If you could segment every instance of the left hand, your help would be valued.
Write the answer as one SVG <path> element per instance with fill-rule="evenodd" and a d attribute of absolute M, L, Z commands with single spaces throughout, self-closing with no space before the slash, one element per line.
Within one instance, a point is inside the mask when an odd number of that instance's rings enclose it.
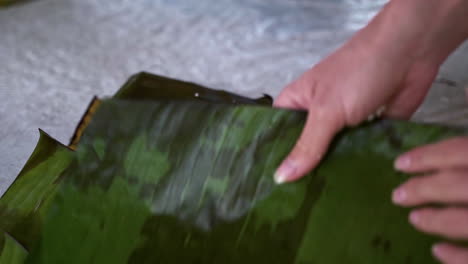
<path fill-rule="evenodd" d="M 442 236 L 451 239 L 468 240 L 468 137 L 460 137 L 417 148 L 399 157 L 394 164 L 396 168 L 407 173 L 423 173 L 423 176 L 415 176 L 394 190 L 392 199 L 396 204 L 407 207 L 426 206 L 422 208 L 413 210 L 408 219 L 415 228 L 421 231 Z M 448 243 L 440 243 L 433 246 L 433 254 L 441 261 L 446 264 L 468 264 L 468 249 Z M 427 207 L 428 204 L 441 204 L 442 208 Z"/>

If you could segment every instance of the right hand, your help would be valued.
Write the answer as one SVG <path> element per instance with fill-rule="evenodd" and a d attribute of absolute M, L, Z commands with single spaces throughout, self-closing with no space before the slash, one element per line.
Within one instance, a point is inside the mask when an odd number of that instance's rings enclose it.
<path fill-rule="evenodd" d="M 385 116 L 393 118 L 408 118 L 422 102 L 438 71 L 439 67 L 449 54 L 468 37 L 468 25 L 465 20 L 468 15 L 468 0 L 443 1 L 439 0 L 392 0 L 385 7 L 372 21 L 341 48 L 302 75 L 301 77 L 285 88 L 273 104 L 277 107 L 306 110 L 309 112 L 305 127 L 294 148 L 275 173 L 275 180 L 279 183 L 296 180 L 314 168 L 324 155 L 330 142 L 336 133 L 344 127 L 357 125 L 381 107 L 386 105 Z"/>
<path fill-rule="evenodd" d="M 398 64 L 391 63 L 395 59 L 387 59 L 385 52 L 374 50 L 361 41 L 358 36 L 314 67 L 306 72 L 298 79 L 284 89 L 274 103 L 276 107 L 307 110 L 308 114 L 307 122 L 301 135 L 289 157 L 285 160 L 275 176 L 276 182 L 292 181 L 302 176 L 318 164 L 326 151 L 329 143 L 335 134 L 344 127 L 356 125 L 378 110 L 381 106 L 386 106 L 385 115 L 394 118 L 409 118 L 422 102 L 438 71 L 439 65 L 429 65 L 415 61 L 408 61 L 404 57 Z"/>

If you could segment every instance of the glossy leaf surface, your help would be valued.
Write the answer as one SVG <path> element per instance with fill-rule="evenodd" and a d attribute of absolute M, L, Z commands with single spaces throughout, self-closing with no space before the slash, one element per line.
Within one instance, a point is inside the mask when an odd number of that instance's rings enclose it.
<path fill-rule="evenodd" d="M 408 178 L 392 169 L 393 159 L 402 151 L 462 133 L 454 129 L 396 121 L 379 121 L 344 131 L 334 141 L 327 156 L 316 171 L 299 182 L 277 186 L 272 179 L 273 172 L 292 147 L 304 125 L 305 113 L 270 108 L 271 98 L 266 97 L 254 100 L 184 82 L 143 73 L 131 78 L 113 99 L 104 100 L 90 108 L 80 123 L 73 141 L 75 153 L 43 133 L 34 153 L 16 180 L 0 200 L 0 228 L 5 232 L 1 244 L 0 263 L 38 263 L 289 263 L 308 264 L 361 263 L 435 263 L 430 254 L 430 247 L 436 238 L 415 231 L 407 222 L 407 210 L 392 205 L 390 199 L 392 189 Z"/>

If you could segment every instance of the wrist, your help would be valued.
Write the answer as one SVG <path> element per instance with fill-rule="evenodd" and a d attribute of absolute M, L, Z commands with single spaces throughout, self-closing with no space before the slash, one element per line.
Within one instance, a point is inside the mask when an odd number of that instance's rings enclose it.
<path fill-rule="evenodd" d="M 465 22 L 468 15 L 468 0 L 392 0 L 381 11 L 368 25 L 359 32 L 351 42 L 354 42 L 369 49 L 373 54 L 377 54 L 388 62 L 403 66 L 408 65 L 416 61 L 434 65 L 440 65 L 446 58 L 449 54 L 468 38 L 468 23 Z"/>

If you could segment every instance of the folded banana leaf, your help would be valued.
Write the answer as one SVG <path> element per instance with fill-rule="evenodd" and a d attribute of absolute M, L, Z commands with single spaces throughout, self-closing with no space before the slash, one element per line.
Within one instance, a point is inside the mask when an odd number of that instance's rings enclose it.
<path fill-rule="evenodd" d="M 18 178 L 0 200 L 0 227 L 5 235 L 0 263 L 33 263 L 296 263 L 300 264 L 363 263 L 435 263 L 430 254 L 430 246 L 438 239 L 418 232 L 407 223 L 408 210 L 392 205 L 390 199 L 391 190 L 405 180 L 407 176 L 393 170 L 392 163 L 396 156 L 410 148 L 459 134 L 458 130 L 435 126 L 393 121 L 378 121 L 345 131 L 336 138 L 327 156 L 316 171 L 299 182 L 279 186 L 274 184 L 272 177 L 274 170 L 292 147 L 305 122 L 305 113 L 270 108 L 268 97 L 256 101 L 161 77 L 142 74 L 133 78 L 111 99 L 101 101 L 82 121 L 74 138 L 76 153 L 43 135 L 35 151 Z M 13 249 L 18 252 L 18 262 L 2 262 L 3 256 Z"/>
<path fill-rule="evenodd" d="M 39 234 L 38 228 L 43 213 L 49 209 L 48 202 L 55 194 L 56 185 L 60 182 L 60 174 L 68 165 L 74 153 L 70 151 L 75 149 L 83 132 L 100 104 L 100 99 L 93 98 L 86 112 L 79 123 L 70 142 L 68 148 L 55 140 L 40 129 L 40 139 L 32 155 L 12 185 L 0 200 L 0 220 L 2 228 L 9 231 L 4 233 L 8 243 L 0 243 L 0 264 L 23 263 L 25 251 L 24 247 L 28 249 L 36 241 Z M 206 88 L 193 84 L 150 74 L 144 72 L 131 77 L 127 83 L 117 92 L 114 98 L 138 100 L 159 100 L 163 99 L 180 100 L 193 100 L 227 104 L 255 104 L 272 105 L 272 98 L 267 95 L 257 99 L 242 97 L 228 92 Z M 14 234 L 15 238 L 10 237 L 8 233 Z M 12 251 L 11 247 L 17 246 L 16 250 Z M 9 243 L 16 240 L 22 243 Z"/>
<path fill-rule="evenodd" d="M 68 165 L 71 161 L 73 153 L 69 149 L 53 139 L 41 130 L 39 141 L 34 151 L 26 164 L 14 182 L 0 200 L 0 219 L 1 225 L 0 229 L 3 235 L 0 245 L 0 264 L 16 264 L 22 263 L 27 254 L 26 248 L 38 239 L 40 232 L 39 225 L 41 213 L 48 209 L 48 203 L 54 195 L 57 187 L 57 182 L 61 173 Z"/>
<path fill-rule="evenodd" d="M 210 89 L 193 83 L 175 80 L 169 78 L 142 72 L 131 77 L 113 97 L 118 99 L 137 100 L 163 100 L 198 101 L 227 104 L 256 105 L 266 105 L 271 106 L 273 102 L 272 97 L 268 95 L 255 99 L 246 98 L 226 91 Z M 95 97 L 90 103 L 86 112 L 77 127 L 69 145 L 73 149 L 75 149 L 84 130 L 89 123 L 94 113 L 99 105 L 100 101 Z"/>
<path fill-rule="evenodd" d="M 3 234 L 0 238 L 0 248 L 2 249 L 0 255 L 0 263 L 5 264 L 17 264 L 24 263 L 28 253 L 27 252 L 16 240 L 12 238 L 6 233 L 2 231 L 2 235 Z"/>
<path fill-rule="evenodd" d="M 17 253 L 24 252 L 24 247 L 30 248 L 32 243 L 37 240 L 39 223 L 43 212 L 48 210 L 49 201 L 55 194 L 56 185 L 60 180 L 60 174 L 68 165 L 74 153 L 70 151 L 75 149 L 83 132 L 100 104 L 100 100 L 95 97 L 90 103 L 86 112 L 79 123 L 70 142 L 68 148 L 47 135 L 44 131 L 40 130 L 40 139 L 32 155 L 12 185 L 0 200 L 0 219 L 3 229 L 8 230 L 7 237 L 12 240 L 8 233 L 14 234 L 16 240 L 21 241 L 22 246 L 18 247 Z M 257 99 L 242 97 L 228 92 L 206 88 L 193 84 L 150 74 L 144 72 L 133 76 L 129 80 L 116 94 L 114 98 L 128 99 L 153 100 L 169 99 L 176 100 L 196 100 L 228 104 L 257 104 L 272 105 L 272 98 L 267 95 Z M 8 258 L 0 257 L 0 264 L 22 263 L 17 259 L 12 263 L 11 253 L 7 253 Z M 0 249 L 9 250 L 12 244 L 11 242 L 7 247 L 0 243 Z M 173 92 L 172 88 L 178 89 Z"/>

